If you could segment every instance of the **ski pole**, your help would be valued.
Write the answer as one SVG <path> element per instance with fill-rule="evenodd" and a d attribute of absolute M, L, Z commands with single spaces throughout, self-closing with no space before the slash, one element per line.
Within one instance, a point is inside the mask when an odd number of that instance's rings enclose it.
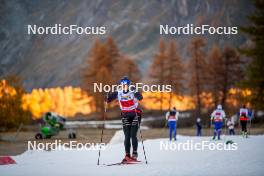
<path fill-rule="evenodd" d="M 251 123 L 251 118 L 249 121 L 249 135 L 250 135 Z"/>
<path fill-rule="evenodd" d="M 211 135 L 212 125 L 212 119 L 210 119 L 210 122 L 209 133 L 210 138 L 212 134 Z"/>
<path fill-rule="evenodd" d="M 101 146 L 103 139 L 104 130 L 105 126 L 105 117 L 107 105 L 107 102 L 104 102 L 104 106 L 103 119 L 103 127 L 101 132 L 101 136 L 99 149 L 98 158 L 97 165 L 101 164 L 100 163 L 101 150 Z"/>
<path fill-rule="evenodd" d="M 243 134 L 241 125 L 240 116 L 239 114 L 238 117 L 238 126 L 241 136 Z"/>
<path fill-rule="evenodd" d="M 225 118 L 225 135 L 227 135 L 227 120 Z"/>
<path fill-rule="evenodd" d="M 225 131 L 224 140 L 226 140 L 227 130 L 227 122 L 225 117 L 224 121 L 225 125 Z"/>
<path fill-rule="evenodd" d="M 167 125 L 167 121 L 165 121 L 164 129 L 165 128 L 169 125 Z"/>
<path fill-rule="evenodd" d="M 253 110 L 250 118 L 249 125 L 249 134 L 250 136 L 251 123 L 251 121 L 254 116 L 254 110 Z"/>
<path fill-rule="evenodd" d="M 136 117 L 138 120 L 138 126 L 140 134 L 142 146 L 143 147 L 143 151 L 145 159 L 145 163 L 148 164 L 146 156 L 145 147 L 144 146 L 143 139 L 141 131 L 140 124 L 136 109 L 135 108 Z"/>
<path fill-rule="evenodd" d="M 165 115 L 165 121 L 164 128 L 167 128 L 168 124 L 168 123 L 167 119 L 168 121 L 167 116 L 167 112 Z M 169 108 L 168 113 L 170 110 Z"/>
<path fill-rule="evenodd" d="M 213 126 L 214 122 L 214 118 L 210 120 L 210 138 L 213 140 L 215 140 L 211 138 L 213 136 L 214 137 L 216 131 L 217 134 L 217 132 Z"/>

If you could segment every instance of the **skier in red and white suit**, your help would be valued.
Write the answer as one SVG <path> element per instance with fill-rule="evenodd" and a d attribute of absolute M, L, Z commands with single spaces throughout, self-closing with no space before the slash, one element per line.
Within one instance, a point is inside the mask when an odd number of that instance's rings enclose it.
<path fill-rule="evenodd" d="M 119 81 L 123 88 L 119 90 L 109 94 L 106 101 L 109 103 L 110 102 L 116 99 L 118 100 L 121 111 L 122 122 L 123 126 L 123 130 L 125 137 L 124 145 L 126 154 L 124 159 L 123 161 L 137 160 L 138 153 L 137 152 L 138 144 L 137 133 L 141 119 L 141 112 L 142 112 L 138 107 L 138 102 L 143 99 L 143 98 L 142 94 L 133 90 L 129 90 L 130 82 L 130 80 L 126 77 L 125 77 Z M 132 149 L 133 147 L 132 155 L 130 155 L 131 142 L 129 141 L 132 141 Z"/>
<path fill-rule="evenodd" d="M 216 111 L 215 109 L 211 115 L 211 120 L 214 124 L 214 133 L 213 140 L 215 140 L 217 134 L 218 137 L 218 140 L 220 140 L 221 131 L 223 123 L 224 119 L 225 121 L 226 115 L 223 109 L 222 110 L 222 105 L 218 105 Z"/>
<path fill-rule="evenodd" d="M 249 119 L 250 121 L 249 116 L 249 112 L 247 108 L 246 109 L 246 105 L 242 105 L 244 106 L 241 108 L 240 107 L 239 114 L 239 118 L 241 126 L 242 133 L 243 137 L 248 137 L 247 130 L 247 124 Z"/>
<path fill-rule="evenodd" d="M 177 124 L 179 113 L 174 106 L 173 109 L 172 109 L 166 113 L 166 119 L 168 122 L 169 129 L 169 133 L 170 141 L 172 141 L 172 136 L 173 138 L 176 142 L 177 128 Z M 172 134 L 173 132 L 173 136 Z"/>

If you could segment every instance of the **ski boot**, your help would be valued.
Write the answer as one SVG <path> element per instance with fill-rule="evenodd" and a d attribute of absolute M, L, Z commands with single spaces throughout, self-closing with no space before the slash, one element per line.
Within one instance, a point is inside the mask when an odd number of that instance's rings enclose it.
<path fill-rule="evenodd" d="M 127 163 L 131 161 L 132 160 L 130 154 L 126 154 L 123 160 L 122 159 L 122 163 Z"/>
<path fill-rule="evenodd" d="M 220 138 L 221 134 L 221 131 L 219 129 L 217 133 L 218 140 L 221 140 L 221 136 Z"/>
<path fill-rule="evenodd" d="M 214 132 L 214 134 L 212 140 L 215 140 L 216 138 L 217 133 L 215 129 Z"/>
<path fill-rule="evenodd" d="M 245 138 L 245 133 L 246 132 L 242 131 L 242 137 Z"/>
<path fill-rule="evenodd" d="M 245 138 L 248 138 L 248 134 L 249 133 L 245 132 Z"/>
<path fill-rule="evenodd" d="M 133 151 L 132 155 L 131 160 L 136 161 L 137 161 L 138 154 L 137 151 Z"/>

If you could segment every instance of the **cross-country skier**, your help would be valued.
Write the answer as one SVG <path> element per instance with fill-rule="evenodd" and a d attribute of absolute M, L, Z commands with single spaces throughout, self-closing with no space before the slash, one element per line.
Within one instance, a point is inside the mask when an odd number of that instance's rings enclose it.
<path fill-rule="evenodd" d="M 249 119 L 249 112 L 247 108 L 246 109 L 246 105 L 243 105 L 242 109 L 241 107 L 239 113 L 239 117 L 242 133 L 243 137 L 248 137 L 247 130 L 247 123 Z"/>
<path fill-rule="evenodd" d="M 226 124 L 228 128 L 229 132 L 229 135 L 235 135 L 234 124 L 234 120 L 231 118 L 230 117 L 227 121 L 227 124 Z"/>
<path fill-rule="evenodd" d="M 172 132 L 173 134 L 173 138 L 176 142 L 177 128 L 177 124 L 179 113 L 174 106 L 171 110 L 166 113 L 166 119 L 168 122 L 169 129 L 169 133 L 170 141 L 172 140 Z"/>
<path fill-rule="evenodd" d="M 141 119 L 141 112 L 142 112 L 138 107 L 138 101 L 143 99 L 143 97 L 141 93 L 137 92 L 134 90 L 130 90 L 131 88 L 129 87 L 131 82 L 130 81 L 127 77 L 124 77 L 124 78 L 120 80 L 120 85 L 123 87 L 114 92 L 109 94 L 106 101 L 109 103 L 114 100 L 116 99 L 118 100 L 121 111 L 122 122 L 123 126 L 123 130 L 125 137 L 124 145 L 125 147 L 125 153 L 126 151 L 125 157 L 122 162 L 132 161 L 136 161 L 138 156 L 137 150 L 138 146 L 137 132 L 139 128 L 139 126 Z M 132 149 L 133 147 L 132 156 L 130 153 L 131 146 L 131 142 L 129 141 L 132 141 Z"/>
<path fill-rule="evenodd" d="M 197 136 L 201 136 L 202 134 L 202 128 L 201 119 L 198 117 L 196 120 L 197 133 L 196 134 Z"/>
<path fill-rule="evenodd" d="M 211 115 L 211 120 L 214 124 L 214 133 L 213 140 L 215 140 L 217 134 L 218 137 L 218 140 L 220 140 L 221 131 L 224 119 L 225 119 L 226 115 L 223 109 L 222 110 L 222 105 L 218 105 L 216 111 L 215 109 Z"/>

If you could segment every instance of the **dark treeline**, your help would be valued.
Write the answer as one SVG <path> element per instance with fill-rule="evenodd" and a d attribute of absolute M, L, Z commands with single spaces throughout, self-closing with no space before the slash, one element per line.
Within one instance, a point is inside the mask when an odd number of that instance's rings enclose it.
<path fill-rule="evenodd" d="M 194 100 L 196 105 L 195 116 L 201 116 L 203 112 L 201 112 L 204 107 L 202 93 L 209 93 L 212 95 L 213 103 L 212 109 L 218 104 L 222 104 L 227 110 L 232 110 L 226 104 L 226 102 L 230 88 L 239 88 L 238 84 L 243 77 L 243 71 L 244 63 L 235 48 L 225 47 L 222 49 L 217 45 L 215 45 L 206 52 L 206 48 L 207 48 L 205 39 L 201 38 L 195 38 L 191 40 L 188 49 L 188 55 L 185 60 L 179 53 L 176 48 L 176 41 L 170 41 L 166 42 L 161 38 L 158 53 L 155 54 L 150 69 L 150 76 L 153 81 L 151 82 L 158 84 L 171 84 L 173 88 L 172 94 L 182 95 L 182 94 L 195 96 Z M 166 110 L 172 107 L 171 103 L 169 103 L 169 107 L 165 107 Z M 158 101 L 164 101 L 162 95 Z M 161 105 L 160 110 L 165 110 Z M 241 105 L 247 102 L 242 102 L 241 98 Z"/>
<path fill-rule="evenodd" d="M 26 124 L 30 122 L 31 120 L 31 116 L 32 116 L 29 110 L 24 110 L 22 106 L 23 102 L 23 96 L 25 92 L 24 88 L 23 88 L 21 79 L 17 76 L 13 75 L 9 75 L 5 77 L 0 81 L 0 131 L 5 131 L 9 129 L 16 128 L 21 124 Z"/>
<path fill-rule="evenodd" d="M 152 98 L 159 103 L 160 107 L 159 108 L 161 111 L 166 110 L 172 107 L 172 95 L 190 95 L 195 97 L 194 99 L 196 106 L 196 116 L 201 116 L 204 107 L 202 93 L 211 93 L 213 101 L 213 109 L 217 104 L 221 104 L 229 110 L 229 106 L 226 106 L 226 102 L 230 88 L 238 88 L 238 84 L 243 76 L 243 71 L 244 63 L 235 48 L 228 47 L 220 48 L 217 44 L 206 50 L 206 41 L 202 38 L 195 38 L 190 41 L 188 49 L 188 56 L 182 57 L 177 49 L 177 44 L 176 40 L 167 40 L 161 39 L 159 43 L 159 47 L 153 57 L 152 62 L 149 67 L 148 72 L 145 76 L 150 78 L 150 83 L 158 85 L 172 85 L 172 91 L 170 94 L 168 101 L 168 107 L 163 107 L 165 99 L 162 92 L 160 96 L 156 96 Z M 102 113 L 104 106 L 104 94 L 99 92 L 94 92 L 94 87 L 93 83 L 99 83 L 111 85 L 116 84 L 119 79 L 124 75 L 128 75 L 131 80 L 135 82 L 140 80 L 140 73 L 137 64 L 128 56 L 121 53 L 113 39 L 110 37 L 104 42 L 96 40 L 87 57 L 87 66 L 83 71 L 83 87 L 94 99 L 94 104 L 91 105 L 98 114 Z"/>
<path fill-rule="evenodd" d="M 252 94 L 248 98 L 251 103 L 256 109 L 263 110 L 264 108 L 264 75 L 263 77 L 264 69 L 264 34 L 263 36 L 264 30 L 264 1 L 262 0 L 254 0 L 254 3 L 256 8 L 255 13 L 248 17 L 251 22 L 251 25 L 240 28 L 251 38 L 252 44 L 246 48 L 244 48 L 240 50 L 242 54 L 246 55 L 249 59 L 249 64 L 246 69 L 246 74 L 245 78 L 240 85 L 244 87 L 244 88 L 248 88 L 251 90 Z"/>

